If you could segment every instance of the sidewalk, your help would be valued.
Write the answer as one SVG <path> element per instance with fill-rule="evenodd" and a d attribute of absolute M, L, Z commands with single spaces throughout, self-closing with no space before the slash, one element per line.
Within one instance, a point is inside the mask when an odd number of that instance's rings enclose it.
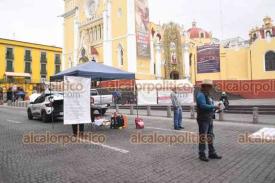
<path fill-rule="evenodd" d="M 229 98 L 230 105 L 275 105 L 275 98 L 271 98 L 273 99 L 247 99 L 231 100 Z"/>
<path fill-rule="evenodd" d="M 224 116 L 224 120 L 226 122 L 244 123 L 248 123 L 252 124 L 253 118 L 254 117 L 250 114 L 231 114 L 225 113 Z M 275 115 L 259 115 L 259 124 L 262 124 L 275 125 Z M 151 116 L 163 117 L 168 119 L 166 111 L 163 111 L 151 110 Z M 191 115 L 190 112 L 183 112 L 183 118 L 191 119 Z M 130 115 L 130 110 L 128 109 L 120 109 L 119 112 L 125 114 Z M 143 116 L 147 116 L 147 111 L 145 110 L 139 110 L 139 115 Z M 108 110 L 108 113 L 112 113 L 115 112 L 115 109 L 112 109 Z M 219 114 L 216 114 L 216 118 L 218 121 L 219 117 Z M 135 109 L 134 112 L 135 116 L 137 113 L 137 112 Z M 173 113 L 172 111 L 172 115 L 173 117 Z M 219 121 L 222 123 L 223 121 Z"/>

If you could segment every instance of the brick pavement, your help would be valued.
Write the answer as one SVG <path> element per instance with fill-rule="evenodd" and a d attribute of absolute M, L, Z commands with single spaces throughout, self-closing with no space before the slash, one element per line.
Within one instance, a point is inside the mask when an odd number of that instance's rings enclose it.
<path fill-rule="evenodd" d="M 14 110 L 0 108 L 0 176 L 0 182 L 8 183 L 43 182 L 212 182 L 266 182 L 270 183 L 275 182 L 275 146 L 270 144 L 260 145 L 244 145 L 237 143 L 237 138 L 240 133 L 248 132 L 252 133 L 267 125 L 256 125 L 229 123 L 216 123 L 215 129 L 216 135 L 216 147 L 218 152 L 223 155 L 223 160 L 213 160 L 207 163 L 201 162 L 197 159 L 197 145 L 189 144 L 165 145 L 167 144 L 151 145 L 145 144 L 141 145 L 137 145 L 129 143 L 130 135 L 137 132 L 149 133 L 156 132 L 160 134 L 181 134 L 181 132 L 171 130 L 172 124 L 171 119 L 155 117 L 144 117 L 147 129 L 141 130 L 134 129 L 133 118 L 131 116 L 128 130 L 120 130 L 98 129 L 97 131 L 107 136 L 107 145 L 128 150 L 130 152 L 125 154 L 93 145 L 68 145 L 64 146 L 58 145 L 22 145 L 22 135 L 31 131 L 38 132 L 66 132 L 71 133 L 71 126 L 63 126 L 62 122 L 56 122 L 53 129 L 51 124 L 46 124 L 39 121 L 28 121 L 24 111 L 18 109 Z M 197 126 L 195 122 L 191 120 L 185 120 L 186 131 L 197 132 Z M 23 123 L 18 124 L 6 121 L 7 119 L 17 121 Z M 86 125 L 86 130 L 90 130 L 90 127 Z"/>

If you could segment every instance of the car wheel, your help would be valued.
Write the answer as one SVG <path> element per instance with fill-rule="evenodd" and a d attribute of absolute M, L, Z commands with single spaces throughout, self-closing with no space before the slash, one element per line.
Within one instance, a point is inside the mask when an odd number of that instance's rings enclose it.
<path fill-rule="evenodd" d="M 30 109 L 29 108 L 27 112 L 28 116 L 28 119 L 31 120 L 33 119 L 33 116 Z"/>
<path fill-rule="evenodd" d="M 45 111 L 42 111 L 41 116 L 42 121 L 45 123 L 49 122 L 49 118 L 50 119 L 48 115 L 47 115 Z"/>

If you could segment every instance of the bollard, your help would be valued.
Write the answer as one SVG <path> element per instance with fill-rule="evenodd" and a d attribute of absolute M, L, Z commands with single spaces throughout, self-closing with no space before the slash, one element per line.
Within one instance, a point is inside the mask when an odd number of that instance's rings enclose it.
<path fill-rule="evenodd" d="M 195 119 L 195 106 L 191 105 L 190 108 L 191 115 L 191 119 Z"/>
<path fill-rule="evenodd" d="M 151 106 L 147 106 L 147 116 L 151 116 Z"/>
<path fill-rule="evenodd" d="M 170 118 L 172 117 L 171 112 L 172 114 L 171 110 L 171 107 L 169 106 L 167 106 L 167 117 Z"/>
<path fill-rule="evenodd" d="M 130 104 L 130 115 L 134 115 L 134 105 L 132 104 Z"/>
<path fill-rule="evenodd" d="M 119 113 L 119 106 L 120 105 L 116 104 L 116 112 Z"/>
<path fill-rule="evenodd" d="M 224 111 L 222 110 L 219 114 L 219 121 L 224 121 Z"/>
<path fill-rule="evenodd" d="M 259 109 L 258 107 L 253 107 L 253 123 L 256 124 L 259 122 L 258 119 L 259 121 L 258 117 L 259 111 L 258 113 Z"/>

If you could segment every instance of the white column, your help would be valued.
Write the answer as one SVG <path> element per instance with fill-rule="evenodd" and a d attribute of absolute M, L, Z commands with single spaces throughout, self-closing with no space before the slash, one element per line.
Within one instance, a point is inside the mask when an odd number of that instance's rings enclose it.
<path fill-rule="evenodd" d="M 161 79 L 162 78 L 161 73 L 161 45 L 158 43 L 157 42 L 155 46 L 156 48 L 156 75 L 157 79 Z"/>
<path fill-rule="evenodd" d="M 112 36 L 112 32 L 111 17 L 111 13 L 112 7 L 111 0 L 106 0 L 104 1 L 105 7 L 105 9 L 103 13 L 103 40 L 104 60 L 104 64 L 107 65 L 112 66 L 112 40 L 111 42 Z"/>
<path fill-rule="evenodd" d="M 78 19 L 79 15 L 78 17 L 79 10 L 77 9 L 76 9 L 74 21 L 74 45 L 73 58 L 74 56 L 73 61 L 73 66 L 76 66 L 78 63 L 78 58 L 79 42 L 80 37 L 79 32 L 79 23 Z"/>
<path fill-rule="evenodd" d="M 68 61 L 67 66 L 69 62 L 69 60 L 66 60 L 65 54 L 67 54 L 67 50 L 63 49 L 65 48 L 65 26 L 63 22 L 63 43 L 61 44 L 63 44 L 62 48 L 63 48 L 62 58 L 61 63 L 61 71 L 62 71 L 66 69 L 67 69 L 66 66 L 66 61 L 67 63 Z"/>
<path fill-rule="evenodd" d="M 127 0 L 127 28 L 128 32 L 127 39 L 127 52 L 128 60 L 128 71 L 131 72 L 136 73 L 137 69 L 137 59 L 136 44 L 136 40 L 135 15 L 135 0 Z"/>
<path fill-rule="evenodd" d="M 183 53 L 184 65 L 184 69 L 185 77 L 188 79 L 190 79 L 190 64 L 189 49 L 189 45 L 187 44 L 186 43 L 183 47 Z"/>
<path fill-rule="evenodd" d="M 154 71 L 155 55 L 154 52 L 154 39 L 152 35 L 150 34 L 151 35 L 150 38 L 150 56 L 151 54 L 150 59 L 150 74 L 153 75 L 155 74 Z"/>

